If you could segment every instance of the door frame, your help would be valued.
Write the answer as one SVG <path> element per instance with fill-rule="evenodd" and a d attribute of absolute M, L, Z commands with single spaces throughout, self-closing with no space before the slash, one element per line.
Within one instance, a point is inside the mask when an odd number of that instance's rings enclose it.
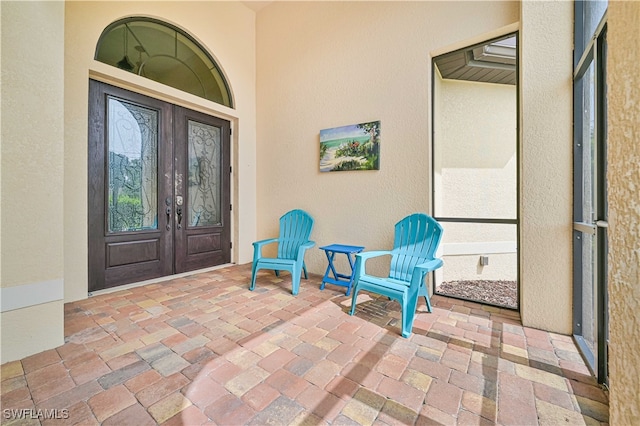
<path fill-rule="evenodd" d="M 172 247 L 176 247 L 176 227 L 175 202 L 171 205 L 172 212 L 169 223 L 165 223 L 165 201 L 168 196 L 175 201 L 176 152 L 174 144 L 175 126 L 175 110 L 179 108 L 204 117 L 226 123 L 221 140 L 224 140 L 222 154 L 224 169 L 220 169 L 223 182 L 223 203 L 230 204 L 232 187 L 230 178 L 231 168 L 231 121 L 210 112 L 201 112 L 168 100 L 123 88 L 101 79 L 89 78 L 89 96 L 88 167 L 87 171 L 88 183 L 87 203 L 88 207 L 88 293 L 157 278 L 163 278 L 199 269 L 206 269 L 231 262 L 231 252 L 233 233 L 232 225 L 233 219 L 228 208 L 223 214 L 229 242 L 224 251 L 224 262 L 214 265 L 202 267 L 197 265 L 176 273 L 176 256 Z M 92 235 L 108 236 L 105 200 L 109 183 L 105 171 L 105 162 L 107 146 L 105 125 L 107 93 L 107 89 L 109 96 L 157 110 L 159 113 L 158 168 L 163 167 L 166 175 L 170 175 L 171 179 L 165 179 L 162 173 L 158 173 L 158 218 L 158 230 L 142 231 L 141 241 L 159 236 L 159 251 L 167 262 L 157 262 L 155 266 L 150 261 L 145 270 L 139 273 L 132 273 L 123 267 L 120 275 L 126 276 L 126 280 L 115 284 L 105 284 L 105 274 L 107 254 L 105 244 L 96 242 Z M 102 149 L 90 146 L 96 141 L 101 141 Z M 93 176 L 92 170 L 102 171 L 102 176 Z M 166 249 L 171 249 L 171 256 L 167 255 Z M 160 140 L 164 134 L 166 137 L 164 141 Z"/>
<path fill-rule="evenodd" d="M 443 274 L 442 269 L 434 272 L 431 291 L 437 295 L 481 304 L 519 312 L 522 304 L 521 299 L 521 252 L 520 248 L 521 224 L 521 166 L 520 161 L 521 157 L 520 112 L 520 30 L 516 29 L 499 35 L 494 35 L 466 45 L 460 48 L 433 56 L 431 60 L 431 148 L 430 152 L 431 162 L 431 208 L 433 217 L 440 223 L 491 225 L 512 225 L 516 227 L 516 307 L 514 308 L 494 304 L 484 301 L 464 298 L 445 293 L 438 292 L 436 288 L 436 274 Z M 505 38 L 510 36 L 516 37 L 516 70 L 515 75 L 516 81 L 515 118 L 515 141 L 514 139 L 516 162 L 515 183 L 516 211 L 515 218 L 494 218 L 461 216 L 457 217 L 446 217 L 436 214 L 437 205 L 436 188 L 434 182 L 436 182 L 435 171 L 436 173 L 435 157 L 437 132 L 436 125 L 436 110 L 434 97 L 437 74 L 437 68 L 436 59 L 486 44 L 493 41 Z"/>

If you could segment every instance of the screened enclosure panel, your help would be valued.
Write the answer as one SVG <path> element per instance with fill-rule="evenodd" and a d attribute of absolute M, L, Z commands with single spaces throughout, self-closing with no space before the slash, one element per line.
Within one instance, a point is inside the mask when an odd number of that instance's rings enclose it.
<path fill-rule="evenodd" d="M 596 222 L 597 216 L 597 169 L 596 112 L 596 74 L 595 62 L 591 62 L 580 82 L 582 91 L 581 101 L 582 105 L 582 168 L 581 179 L 582 187 L 581 220 L 586 223 Z M 581 308 L 582 317 L 580 323 L 582 333 L 581 336 L 591 352 L 596 353 L 597 349 L 596 298 L 597 292 L 596 261 L 598 257 L 597 248 L 597 237 L 588 233 L 581 233 L 581 283 Z"/>
<path fill-rule="evenodd" d="M 583 6 L 583 15 L 577 18 L 582 20 L 582 36 L 583 40 L 588 40 L 593 36 L 607 9 L 608 5 L 608 0 L 587 0 L 582 2 Z"/>
<path fill-rule="evenodd" d="M 582 172 L 581 181 L 582 199 L 581 220 L 587 222 L 596 220 L 596 172 L 597 168 L 596 159 L 596 100 L 595 63 L 591 62 L 580 82 L 582 93 L 581 99 L 582 127 L 582 139 L 581 143 L 582 149 Z"/>
<path fill-rule="evenodd" d="M 435 293 L 516 309 L 518 305 L 517 286 L 518 273 L 517 266 L 517 224 L 488 224 L 443 222 L 443 237 L 441 242 L 440 255 L 445 265 L 435 273 Z"/>
<path fill-rule="evenodd" d="M 434 216 L 439 217 L 501 219 L 517 219 L 517 163 L 516 86 L 449 80 L 434 76 L 434 145 L 433 149 L 434 177 Z"/>
<path fill-rule="evenodd" d="M 597 279 L 594 265 L 597 258 L 597 253 L 596 236 L 583 233 L 582 238 L 582 245 L 581 249 L 582 259 L 581 279 L 582 285 L 580 290 L 581 294 L 581 306 L 576 308 L 580 309 L 582 314 L 580 324 L 583 341 L 592 353 L 597 353 L 597 341 L 598 343 L 596 316 L 597 308 L 597 287 L 596 289 Z"/>

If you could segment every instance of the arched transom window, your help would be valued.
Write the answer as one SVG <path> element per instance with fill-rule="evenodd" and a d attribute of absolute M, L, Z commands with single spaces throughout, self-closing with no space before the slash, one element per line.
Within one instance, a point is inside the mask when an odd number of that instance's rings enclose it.
<path fill-rule="evenodd" d="M 141 17 L 131 17 L 114 22 L 106 28 L 101 35 L 96 48 L 95 59 L 102 62 L 229 107 L 233 107 L 233 102 L 228 85 L 218 65 L 207 51 L 197 42 L 182 30 L 159 20 Z"/>

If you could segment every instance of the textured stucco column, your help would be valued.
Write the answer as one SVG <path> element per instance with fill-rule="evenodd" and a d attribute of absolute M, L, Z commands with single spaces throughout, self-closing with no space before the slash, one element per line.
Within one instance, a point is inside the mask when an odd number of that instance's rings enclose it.
<path fill-rule="evenodd" d="M 63 303 L 63 168 L 64 126 L 63 111 L 64 30 L 64 2 L 35 2 L 3 2 L 1 17 L 2 86 L 1 107 L 2 111 L 1 132 L 1 235 L 2 239 L 0 289 L 1 362 L 7 362 L 64 344 Z"/>
<path fill-rule="evenodd" d="M 565 1 L 522 1 L 521 6 L 520 70 L 521 134 L 521 177 L 520 190 L 521 230 L 519 251 L 521 270 L 521 316 L 524 325 L 569 335 L 572 330 L 572 274 L 571 269 L 572 245 L 572 56 L 573 34 L 573 3 Z"/>
<path fill-rule="evenodd" d="M 615 1 L 609 3 L 608 16 L 607 86 L 608 90 L 608 159 L 607 184 L 609 208 L 609 253 L 608 257 L 609 329 L 610 423 L 614 425 L 640 425 L 640 351 L 638 351 L 640 339 L 640 237 L 640 153 L 640 2 L 629 2 Z"/>

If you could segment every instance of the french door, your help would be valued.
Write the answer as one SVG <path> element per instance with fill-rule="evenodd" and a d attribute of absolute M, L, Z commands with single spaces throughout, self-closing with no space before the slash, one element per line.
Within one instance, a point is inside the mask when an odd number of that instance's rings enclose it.
<path fill-rule="evenodd" d="M 143 280 L 219 265 L 230 262 L 230 123 L 224 120 L 92 80 L 90 80 L 89 101 L 89 139 L 88 232 L 89 292 Z"/>

